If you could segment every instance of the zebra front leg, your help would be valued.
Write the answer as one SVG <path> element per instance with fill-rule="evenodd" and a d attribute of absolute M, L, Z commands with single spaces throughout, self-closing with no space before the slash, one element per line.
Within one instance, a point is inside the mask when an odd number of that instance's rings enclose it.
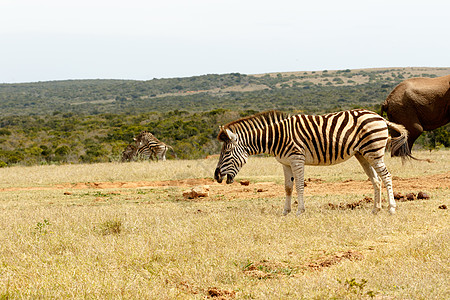
<path fill-rule="evenodd" d="M 286 198 L 283 213 L 283 215 L 286 215 L 291 212 L 291 203 L 293 187 L 294 180 L 293 173 L 291 167 L 291 166 L 283 164 L 284 175 L 285 181 L 285 190 Z"/>
<path fill-rule="evenodd" d="M 293 172 L 296 184 L 296 188 L 298 199 L 298 205 L 297 216 L 301 215 L 305 211 L 304 198 L 304 172 L 305 160 L 303 156 L 299 157 L 298 157 L 294 160 L 292 160 L 291 165 L 292 172 Z"/>

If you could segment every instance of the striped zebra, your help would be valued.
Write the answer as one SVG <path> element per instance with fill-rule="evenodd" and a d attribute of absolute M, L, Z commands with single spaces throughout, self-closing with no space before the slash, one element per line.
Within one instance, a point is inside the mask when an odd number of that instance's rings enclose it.
<path fill-rule="evenodd" d="M 122 157 L 121 161 L 123 162 L 130 161 L 132 160 L 136 153 L 136 146 L 132 144 L 128 144 L 124 151 L 122 153 Z"/>
<path fill-rule="evenodd" d="M 136 143 L 136 154 L 146 157 L 150 159 L 156 158 L 158 160 L 166 160 L 166 153 L 169 148 L 173 151 L 173 148 L 157 139 L 153 134 L 147 131 L 143 131 L 133 139 Z"/>
<path fill-rule="evenodd" d="M 403 126 L 390 122 L 373 112 L 361 109 L 357 109 L 318 116 L 310 115 L 298 115 L 290 116 L 281 112 L 273 111 L 258 114 L 235 121 L 220 127 L 218 138 L 223 144 L 219 160 L 214 177 L 220 184 L 226 175 L 228 183 L 232 183 L 239 170 L 246 162 L 250 155 L 265 153 L 272 154 L 283 165 L 286 197 L 283 215 L 288 214 L 291 210 L 291 197 L 295 179 L 298 198 L 298 215 L 305 211 L 303 196 L 304 188 L 304 165 L 331 165 L 344 162 L 354 155 L 357 159 L 370 179 L 374 188 L 374 205 L 373 212 L 376 213 L 381 210 L 381 181 L 386 186 L 389 200 L 389 210 L 391 214 L 395 213 L 396 204 L 394 199 L 391 176 L 386 167 L 384 161 L 385 148 L 390 139 L 392 153 L 399 151 L 403 159 L 410 155 L 407 143 L 407 131 Z M 391 139 L 388 135 L 388 126 L 399 132 L 400 136 Z"/>

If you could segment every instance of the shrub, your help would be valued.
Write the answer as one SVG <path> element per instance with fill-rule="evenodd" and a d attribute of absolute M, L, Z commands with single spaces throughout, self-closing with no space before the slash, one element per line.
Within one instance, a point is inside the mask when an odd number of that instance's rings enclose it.
<path fill-rule="evenodd" d="M 98 228 L 96 228 L 100 234 L 105 235 L 116 234 L 120 234 L 122 231 L 122 221 L 120 220 L 108 220 L 98 225 Z"/>

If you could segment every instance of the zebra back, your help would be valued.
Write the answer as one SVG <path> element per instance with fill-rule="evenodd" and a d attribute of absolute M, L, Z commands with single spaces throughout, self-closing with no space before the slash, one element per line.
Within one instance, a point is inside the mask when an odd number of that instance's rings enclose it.
<path fill-rule="evenodd" d="M 274 110 L 260 113 L 251 116 L 245 117 L 229 123 L 221 127 L 217 138 L 221 141 L 226 141 L 228 138 L 226 131 L 228 129 L 235 133 L 238 132 L 242 133 L 249 132 L 255 130 L 261 130 L 266 127 L 272 125 L 281 121 L 289 117 L 289 114 Z"/>

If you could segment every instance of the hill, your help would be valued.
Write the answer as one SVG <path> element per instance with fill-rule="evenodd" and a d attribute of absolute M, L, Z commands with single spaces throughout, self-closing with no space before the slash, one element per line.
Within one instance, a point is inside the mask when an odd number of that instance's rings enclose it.
<path fill-rule="evenodd" d="M 178 158 L 190 159 L 203 157 L 220 151 L 220 146 L 216 138 L 219 126 L 241 117 L 265 110 L 276 109 L 292 113 L 303 113 L 316 114 L 360 107 L 378 111 L 381 104 L 396 84 L 407 78 L 420 76 L 433 77 L 450 74 L 450 68 L 391 68 L 381 69 L 341 70 L 247 75 L 236 73 L 220 75 L 208 75 L 185 78 L 157 79 L 146 81 L 100 80 L 77 80 L 0 85 L 0 167 L 14 164 L 69 163 L 117 161 L 126 145 L 142 130 L 148 130 L 174 148 Z M 450 146 L 450 137 L 447 129 L 425 136 L 418 142 L 427 147 Z"/>
<path fill-rule="evenodd" d="M 277 73 L 254 75 L 248 75 L 236 73 L 219 75 L 213 74 L 183 78 L 159 79 L 144 81 L 106 80 L 75 80 L 14 84 L 0 84 L 0 116 L 21 115 L 45 115 L 61 112 L 65 113 L 69 112 L 89 115 L 102 113 L 131 114 L 153 111 L 166 112 L 176 110 L 184 110 L 194 112 L 208 111 L 219 108 L 238 110 L 248 109 L 255 110 L 279 109 L 284 110 L 300 110 L 312 113 L 318 113 L 333 110 L 350 108 L 354 106 L 375 107 L 381 103 L 396 84 L 407 78 L 420 76 L 433 77 L 450 74 L 450 68 L 386 68 L 382 69 L 370 69 Z"/>

